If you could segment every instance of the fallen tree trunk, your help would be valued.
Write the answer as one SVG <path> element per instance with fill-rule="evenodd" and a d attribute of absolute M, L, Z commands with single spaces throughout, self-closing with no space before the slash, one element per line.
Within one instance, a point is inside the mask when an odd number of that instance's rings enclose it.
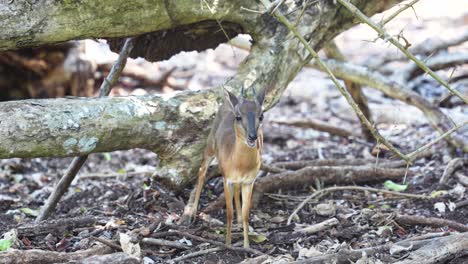
<path fill-rule="evenodd" d="M 268 13 L 262 14 L 264 7 L 257 2 L 230 0 L 208 6 L 199 1 L 142 1 L 137 4 L 121 0 L 97 2 L 86 0 L 81 2 L 45 1 L 31 3 L 14 1 L 6 8 L 0 8 L 0 50 L 49 44 L 73 39 L 115 37 L 149 33 L 138 37 L 131 56 L 141 56 L 151 60 L 166 58 L 182 50 L 200 50 L 214 47 L 237 33 L 249 33 L 255 41 L 250 54 L 240 66 L 237 75 L 224 85 L 233 91 L 243 86 L 268 90 L 266 108 L 272 107 L 279 99 L 288 84 L 308 61 L 307 52 L 285 27 Z M 144 148 L 156 152 L 161 160 L 158 175 L 172 186 L 180 189 L 194 177 L 201 161 L 201 154 L 211 121 L 217 109 L 221 94 L 216 91 L 184 92 L 170 98 L 152 96 L 117 98 L 89 99 L 78 98 L 66 99 L 13 101 L 0 104 L 0 158 L 60 157 L 85 155 L 91 153 L 136 148 Z M 287 12 L 291 21 L 298 21 L 297 29 L 307 37 L 310 45 L 318 50 L 328 41 L 356 23 L 350 13 L 329 1 L 321 1 L 312 5 L 302 2 L 279 6 L 280 10 L 302 10 L 306 12 Z M 353 1 L 368 15 L 382 11 L 401 1 L 376 1 Z M 114 39 L 112 43 L 117 47 L 119 40 Z M 291 6 L 295 4 L 306 4 L 307 6 Z M 260 13 L 246 11 L 259 9 Z"/>

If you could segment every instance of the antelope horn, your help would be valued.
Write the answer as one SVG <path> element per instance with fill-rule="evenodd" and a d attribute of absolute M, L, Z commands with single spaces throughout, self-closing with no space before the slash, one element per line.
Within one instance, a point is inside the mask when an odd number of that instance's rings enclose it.
<path fill-rule="evenodd" d="M 241 90 L 241 95 L 244 99 L 245 98 L 245 94 L 244 85 L 242 85 Z"/>

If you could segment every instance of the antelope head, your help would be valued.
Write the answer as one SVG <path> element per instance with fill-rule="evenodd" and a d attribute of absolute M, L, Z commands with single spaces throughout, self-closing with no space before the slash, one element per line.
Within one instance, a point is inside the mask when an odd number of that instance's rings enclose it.
<path fill-rule="evenodd" d="M 252 91 L 254 99 L 253 100 L 247 99 L 243 86 L 242 88 L 240 97 L 237 97 L 226 89 L 224 87 L 225 100 L 228 106 L 234 115 L 234 127 L 237 139 L 242 140 L 248 146 L 252 148 L 256 147 L 256 144 L 258 136 L 258 130 L 263 119 L 262 105 L 265 97 L 265 88 L 258 94 L 253 86 Z"/>

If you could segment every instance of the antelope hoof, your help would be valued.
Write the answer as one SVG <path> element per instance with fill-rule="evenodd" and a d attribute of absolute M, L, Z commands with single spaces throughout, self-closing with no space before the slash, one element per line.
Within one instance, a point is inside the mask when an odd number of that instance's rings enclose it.
<path fill-rule="evenodd" d="M 244 240 L 244 248 L 248 249 L 249 247 L 250 249 L 249 241 L 250 240 Z"/>
<path fill-rule="evenodd" d="M 191 225 L 191 222 L 192 224 L 194 218 L 193 215 L 187 214 L 184 213 L 180 218 L 178 222 L 177 221 L 178 225 L 187 226 Z"/>

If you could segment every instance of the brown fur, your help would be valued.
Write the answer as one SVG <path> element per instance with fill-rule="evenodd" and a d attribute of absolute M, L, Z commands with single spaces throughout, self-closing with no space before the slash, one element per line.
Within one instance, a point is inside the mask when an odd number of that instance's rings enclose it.
<path fill-rule="evenodd" d="M 224 104 L 220 108 L 214 122 L 207 142 L 207 146 L 205 150 L 203 162 L 199 172 L 198 182 L 193 202 L 189 202 L 185 209 L 183 219 L 189 219 L 196 214 L 201 190 L 205 180 L 205 176 L 207 168 L 215 156 L 219 163 L 220 168 L 224 178 L 224 190 L 226 201 L 227 227 L 226 238 L 226 243 L 231 246 L 231 231 L 233 211 L 232 200 L 234 197 L 238 222 L 242 222 L 244 230 L 244 247 L 249 247 L 248 232 L 248 221 L 250 210 L 253 185 L 261 165 L 261 159 L 263 140 L 263 136 L 259 118 L 262 114 L 261 106 L 263 101 L 264 94 L 259 95 L 256 101 L 253 101 L 241 98 L 240 101 L 233 95 L 226 91 L 226 99 Z M 257 138 L 254 147 L 247 146 L 247 131 L 256 131 Z M 247 116 L 249 112 L 252 118 L 249 123 Z M 236 115 L 243 118 L 240 120 L 236 120 Z M 242 209 L 240 202 L 241 192 L 242 194 Z"/>

